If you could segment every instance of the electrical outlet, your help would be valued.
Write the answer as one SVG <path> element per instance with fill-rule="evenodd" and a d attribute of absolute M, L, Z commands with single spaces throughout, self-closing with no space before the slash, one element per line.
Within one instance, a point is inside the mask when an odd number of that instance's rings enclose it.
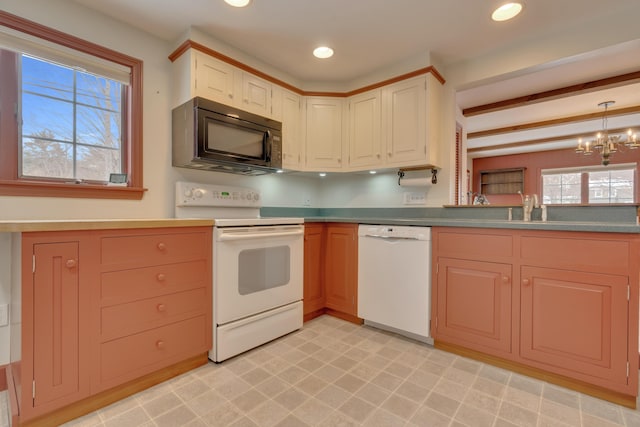
<path fill-rule="evenodd" d="M 304 195 L 302 205 L 306 207 L 310 207 L 311 205 L 311 196 L 309 195 Z"/>
<path fill-rule="evenodd" d="M 6 304 L 0 304 L 0 327 L 8 325 L 8 305 Z"/>
<path fill-rule="evenodd" d="M 412 192 L 404 192 L 403 195 L 403 204 L 406 205 L 421 205 L 426 203 L 426 194 L 424 193 Z"/>

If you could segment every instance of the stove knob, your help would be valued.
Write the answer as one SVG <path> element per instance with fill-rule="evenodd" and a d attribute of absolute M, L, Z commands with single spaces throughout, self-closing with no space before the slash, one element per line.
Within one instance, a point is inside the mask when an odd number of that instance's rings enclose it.
<path fill-rule="evenodd" d="M 204 191 L 201 189 L 197 189 L 193 191 L 195 198 L 202 198 L 204 195 Z"/>
<path fill-rule="evenodd" d="M 193 195 L 193 193 L 191 189 L 187 189 L 184 194 L 186 198 L 191 198 Z"/>
<path fill-rule="evenodd" d="M 261 196 L 257 193 L 254 193 L 253 198 L 254 201 L 259 201 L 260 197 Z"/>

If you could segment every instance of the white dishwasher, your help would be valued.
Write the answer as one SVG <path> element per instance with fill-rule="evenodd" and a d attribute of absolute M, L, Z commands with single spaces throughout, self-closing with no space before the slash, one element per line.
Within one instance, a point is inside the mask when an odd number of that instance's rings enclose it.
<path fill-rule="evenodd" d="M 365 324 L 399 333 L 417 340 L 433 344 L 433 340 L 429 337 L 431 281 L 431 231 L 430 227 L 378 225 L 367 225 L 361 224 L 358 231 L 358 317 L 365 319 Z"/>

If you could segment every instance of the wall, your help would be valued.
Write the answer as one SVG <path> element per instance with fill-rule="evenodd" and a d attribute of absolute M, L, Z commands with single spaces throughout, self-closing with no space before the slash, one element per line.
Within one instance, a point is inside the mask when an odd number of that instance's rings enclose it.
<path fill-rule="evenodd" d="M 574 149 L 558 150 L 500 156 L 473 159 L 472 187 L 474 192 L 480 192 L 480 171 L 496 169 L 524 167 L 524 194 L 536 194 L 541 195 L 541 170 L 546 169 L 576 167 L 599 166 L 602 158 L 596 153 L 590 156 L 576 154 Z M 640 150 L 627 149 L 611 155 L 611 165 L 626 163 L 640 163 Z M 511 204 L 518 205 L 522 203 L 519 195 L 489 195 L 488 199 L 491 204 Z M 636 187 L 636 200 L 640 200 L 640 188 Z"/>

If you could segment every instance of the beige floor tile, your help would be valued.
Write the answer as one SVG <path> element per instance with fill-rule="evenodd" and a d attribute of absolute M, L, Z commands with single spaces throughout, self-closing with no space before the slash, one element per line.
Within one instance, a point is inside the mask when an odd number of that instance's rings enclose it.
<path fill-rule="evenodd" d="M 303 329 L 219 364 L 207 364 L 65 425 L 80 427 L 143 426 L 154 427 L 171 426 L 190 427 L 219 426 L 230 427 L 382 426 L 477 427 L 483 426 L 502 427 L 524 426 L 547 427 L 640 427 L 640 411 L 629 409 L 515 373 L 458 356 L 372 327 L 355 325 L 329 316 L 322 316 L 305 324 Z"/>

